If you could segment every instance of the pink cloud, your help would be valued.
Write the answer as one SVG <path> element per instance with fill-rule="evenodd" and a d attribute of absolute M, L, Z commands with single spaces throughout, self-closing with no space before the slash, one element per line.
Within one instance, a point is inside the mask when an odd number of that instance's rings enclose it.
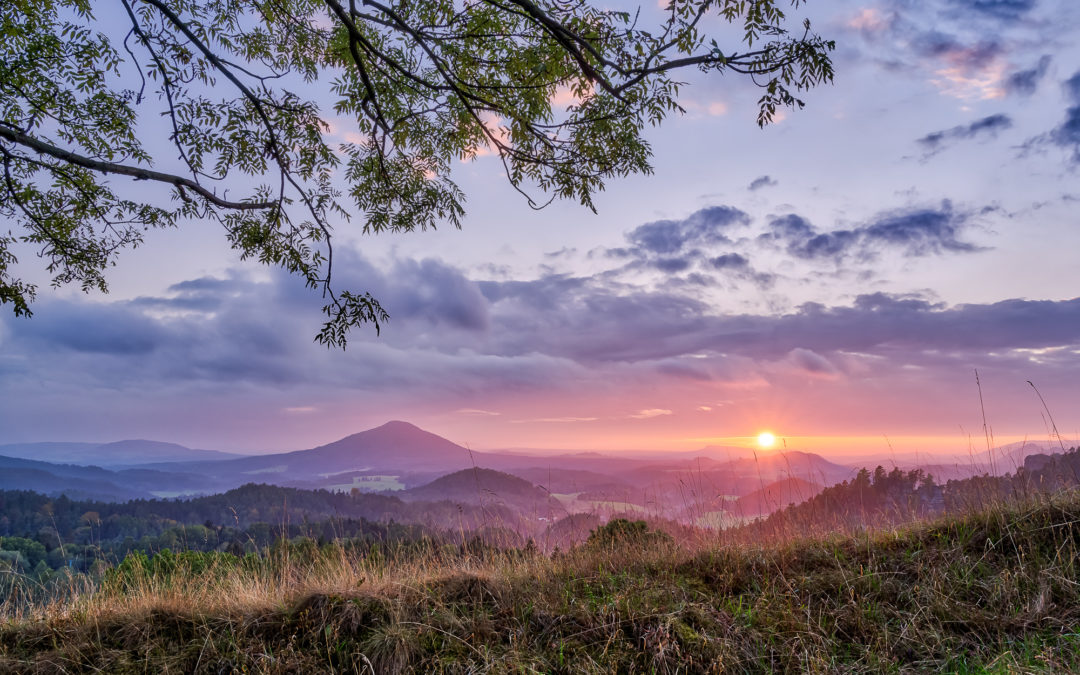
<path fill-rule="evenodd" d="M 559 86 L 548 100 L 553 108 L 566 108 L 572 105 L 579 105 L 587 98 L 592 96 L 595 91 L 595 87 L 590 83 L 582 96 L 579 96 L 571 86 L 565 85 Z"/>
<path fill-rule="evenodd" d="M 1002 59 L 996 58 L 984 65 L 972 65 L 970 57 L 973 50 L 966 49 L 951 52 L 944 57 L 949 66 L 934 71 L 936 76 L 930 80 L 942 93 L 963 100 L 984 100 L 999 99 L 1005 96 L 1004 82 L 1007 66 Z"/>
<path fill-rule="evenodd" d="M 874 8 L 862 8 L 860 12 L 846 23 L 846 27 L 866 32 L 879 32 L 883 30 L 887 27 L 887 23 L 878 10 Z"/>
<path fill-rule="evenodd" d="M 719 101 L 715 101 L 708 104 L 707 111 L 710 116 L 722 116 L 728 112 L 728 107 L 726 103 Z"/>
<path fill-rule="evenodd" d="M 505 144 L 510 144 L 510 136 L 509 129 L 502 125 L 503 119 L 494 113 L 482 112 L 479 116 L 482 124 L 489 134 Z M 482 144 L 466 150 L 463 160 L 469 160 L 481 157 L 497 155 L 498 151 L 489 139 Z"/>
<path fill-rule="evenodd" d="M 644 409 L 629 415 L 628 417 L 635 419 L 648 419 L 656 417 L 673 415 L 673 411 L 664 409 L 651 408 L 653 409 Z"/>

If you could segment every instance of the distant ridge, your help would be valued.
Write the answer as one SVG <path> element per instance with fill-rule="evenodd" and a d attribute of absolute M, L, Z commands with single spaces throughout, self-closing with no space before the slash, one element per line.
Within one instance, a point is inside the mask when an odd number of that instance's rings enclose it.
<path fill-rule="evenodd" d="M 190 493 L 205 489 L 205 481 L 198 476 L 174 472 L 155 471 L 143 469 L 127 469 L 113 470 L 95 466 L 83 466 L 74 464 L 52 463 L 28 459 L 0 456 L 0 490 L 28 490 L 54 496 L 64 494 L 73 499 L 98 499 L 108 501 L 122 501 L 130 499 L 151 497 L 155 491 L 165 491 L 177 493 Z"/>
<path fill-rule="evenodd" d="M 71 464 L 82 466 L 123 467 L 154 463 L 205 461 L 223 460 L 238 457 L 239 455 L 215 451 L 193 449 L 174 443 L 139 439 L 118 441 L 104 444 L 90 443 L 47 442 L 0 445 L 0 455 L 10 457 L 54 463 Z"/>

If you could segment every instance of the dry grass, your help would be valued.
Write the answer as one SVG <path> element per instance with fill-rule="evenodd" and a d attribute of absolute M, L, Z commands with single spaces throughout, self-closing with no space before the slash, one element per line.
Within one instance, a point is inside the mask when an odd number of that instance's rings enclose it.
<path fill-rule="evenodd" d="M 967 516 L 859 536 L 823 537 L 755 546 L 718 542 L 686 546 L 658 537 L 585 546 L 553 558 L 536 553 L 474 555 L 440 548 L 392 560 L 367 559 L 343 552 L 283 559 L 254 568 L 237 565 L 190 574 L 181 566 L 166 578 L 134 574 L 121 583 L 78 589 L 69 598 L 0 619 L 0 672 L 226 672 L 667 673 L 724 672 L 1066 672 L 1080 670 L 1080 498 L 1074 495 L 993 507 Z"/>

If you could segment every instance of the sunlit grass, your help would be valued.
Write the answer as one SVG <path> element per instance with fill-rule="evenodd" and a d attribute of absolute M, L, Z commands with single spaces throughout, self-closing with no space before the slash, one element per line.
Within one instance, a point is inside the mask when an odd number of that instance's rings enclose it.
<path fill-rule="evenodd" d="M 84 585 L 49 603 L 16 611 L 5 601 L 0 632 L 0 670 L 175 672 L 657 672 L 1070 672 L 1080 667 L 1080 497 L 1033 495 L 1021 503 L 997 504 L 957 517 L 850 536 L 822 534 L 766 543 L 739 541 L 735 532 L 688 543 L 633 527 L 610 527 L 593 542 L 550 557 L 534 550 L 512 551 L 436 545 L 404 555 L 364 555 L 338 547 L 304 550 L 281 547 L 258 563 L 222 565 L 194 573 L 179 563 L 165 575 L 136 570 L 122 579 Z"/>

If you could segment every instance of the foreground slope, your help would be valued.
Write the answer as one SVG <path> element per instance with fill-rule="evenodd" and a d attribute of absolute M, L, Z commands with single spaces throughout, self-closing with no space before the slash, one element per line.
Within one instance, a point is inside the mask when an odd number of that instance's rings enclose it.
<path fill-rule="evenodd" d="M 558 673 L 657 672 L 1070 672 L 1080 667 L 1080 500 L 1074 494 L 868 536 L 807 540 L 754 547 L 715 543 L 692 552 L 652 535 L 603 546 L 593 543 L 552 559 L 533 554 L 452 553 L 440 546 L 421 560 L 382 562 L 337 555 L 273 566 L 212 567 L 195 576 L 172 565 L 164 578 L 139 576 L 130 569 L 90 597 L 56 608 L 39 620 L 12 620 L 0 625 L 0 671 L 57 672 L 533 672 Z"/>

